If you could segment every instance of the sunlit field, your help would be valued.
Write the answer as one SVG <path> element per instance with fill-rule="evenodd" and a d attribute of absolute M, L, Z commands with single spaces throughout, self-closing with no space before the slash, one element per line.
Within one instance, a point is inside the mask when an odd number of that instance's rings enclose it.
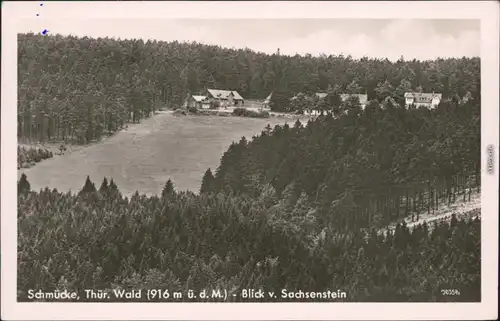
<path fill-rule="evenodd" d="M 152 118 L 144 120 L 139 124 L 129 125 L 128 129 L 120 132 L 105 141 L 38 163 L 34 168 L 18 170 L 18 177 L 25 172 L 34 191 L 45 187 L 56 188 L 60 191 L 80 191 L 87 175 L 98 184 L 106 177 L 113 178 L 124 195 L 129 195 L 137 191 L 147 194 L 158 194 L 169 178 L 173 181 L 177 190 L 189 189 L 195 192 L 199 190 L 202 177 L 207 168 L 216 169 L 222 155 L 233 141 L 238 141 L 243 135 L 249 139 L 254 135 L 260 134 L 267 124 L 273 125 L 286 123 L 286 120 L 277 118 L 262 119 L 231 117 L 218 117 L 194 116 L 176 117 L 170 114 L 159 114 Z"/>

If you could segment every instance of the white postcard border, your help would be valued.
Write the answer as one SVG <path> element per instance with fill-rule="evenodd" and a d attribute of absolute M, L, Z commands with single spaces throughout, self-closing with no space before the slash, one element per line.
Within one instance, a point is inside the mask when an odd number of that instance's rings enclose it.
<path fill-rule="evenodd" d="M 430 319 L 466 320 L 497 319 L 498 255 L 498 178 L 499 80 L 498 55 L 499 45 L 498 2 L 465 1 L 365 2 L 151 2 L 45 2 L 43 20 L 60 19 L 76 19 L 203 18 L 207 19 L 240 18 L 328 18 L 471 19 L 481 19 L 481 76 L 482 112 L 481 116 L 482 178 L 482 284 L 482 303 L 156 303 L 16 303 L 17 281 L 17 260 L 16 255 L 17 233 L 16 145 L 17 67 L 17 28 L 23 19 L 33 19 L 38 1 L 21 2 L 4 2 L 2 6 L 2 80 L 1 115 L 1 318 L 8 320 L 116 320 L 120 319 L 135 320 L 296 320 L 379 320 L 390 319 L 407 320 Z M 486 149 L 489 144 L 495 147 L 495 176 L 487 175 L 486 170 Z M 215 9 L 218 15 L 210 15 Z"/>

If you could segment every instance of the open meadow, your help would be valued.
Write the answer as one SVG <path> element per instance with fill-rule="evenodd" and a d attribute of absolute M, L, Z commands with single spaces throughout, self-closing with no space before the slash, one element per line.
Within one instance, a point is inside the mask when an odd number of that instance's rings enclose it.
<path fill-rule="evenodd" d="M 43 161 L 32 168 L 18 170 L 18 178 L 25 172 L 34 191 L 47 187 L 56 188 L 61 192 L 70 191 L 76 192 L 81 189 L 87 175 L 98 185 L 106 177 L 115 181 L 124 195 L 129 195 L 137 191 L 148 195 L 160 193 L 166 181 L 170 178 L 178 190 L 188 189 L 194 192 L 198 192 L 204 172 L 210 167 L 214 171 L 219 164 L 221 157 L 233 141 L 239 141 L 243 135 L 249 140 L 254 135 L 260 134 L 268 123 L 273 127 L 277 124 L 284 124 L 288 120 L 279 118 L 259 119 L 255 118 L 191 116 L 176 117 L 169 113 L 160 113 L 151 118 L 144 120 L 139 124 L 130 124 L 128 128 L 101 142 L 89 146 L 78 148 L 72 152 Z"/>

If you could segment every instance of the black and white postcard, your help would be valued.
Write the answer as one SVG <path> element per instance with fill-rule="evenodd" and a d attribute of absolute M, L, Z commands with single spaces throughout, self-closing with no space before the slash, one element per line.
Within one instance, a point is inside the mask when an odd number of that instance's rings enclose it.
<path fill-rule="evenodd" d="M 2 13 L 1 201 L 2 245 L 2 320 L 60 320 L 64 319 L 155 320 L 488 320 L 497 319 L 498 257 L 498 37 L 498 2 L 229 2 L 194 1 L 174 2 L 117 1 L 71 2 L 30 1 L 4 3 Z"/>

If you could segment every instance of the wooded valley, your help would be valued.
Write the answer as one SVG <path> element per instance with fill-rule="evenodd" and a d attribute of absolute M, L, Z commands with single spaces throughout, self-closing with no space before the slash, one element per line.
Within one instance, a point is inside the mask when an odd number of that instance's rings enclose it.
<path fill-rule="evenodd" d="M 481 110 L 479 58 L 439 59 L 434 61 L 362 59 L 338 56 L 281 56 L 189 43 L 83 38 L 27 34 L 19 36 L 19 78 L 18 135 L 21 140 L 66 140 L 84 144 L 150 115 L 158 108 L 179 106 L 186 95 L 208 87 L 230 88 L 258 100 L 274 91 L 272 109 L 282 111 L 293 94 L 330 90 L 368 94 L 371 102 L 362 110 L 354 100 L 342 104 L 327 100 L 325 109 L 332 112 L 303 124 L 268 126 L 259 134 L 233 143 L 222 156 L 218 167 L 206 170 L 199 192 L 175 190 L 175 181 L 167 180 L 162 195 L 124 197 L 110 176 L 98 186 L 88 178 L 81 191 L 64 193 L 51 188 L 33 192 L 25 174 L 18 183 L 18 299 L 26 300 L 27 289 L 77 289 L 160 288 L 175 291 L 223 289 L 236 292 L 245 287 L 278 292 L 282 289 L 309 291 L 345 290 L 349 301 L 375 302 L 480 301 L 481 235 L 480 208 L 472 220 L 455 216 L 450 221 L 410 228 L 399 223 L 393 233 L 381 234 L 378 230 L 407 217 L 432 212 L 459 199 L 468 201 L 473 193 L 480 193 L 480 168 Z M 405 109 L 401 102 L 404 92 L 410 89 L 441 93 L 447 98 L 435 109 Z M 441 289 L 459 288 L 460 296 L 442 296 Z"/>
<path fill-rule="evenodd" d="M 136 122 L 150 115 L 159 108 L 175 108 L 181 106 L 188 93 L 198 93 L 207 88 L 218 88 L 236 90 L 248 99 L 263 99 L 273 92 L 273 109 L 277 111 L 290 111 L 288 99 L 299 92 L 310 94 L 318 91 L 337 90 L 347 93 L 367 93 L 370 99 L 382 103 L 389 97 L 400 103 L 406 90 L 442 93 L 444 97 L 456 101 L 468 97 L 478 97 L 480 93 L 480 62 L 478 58 L 442 59 L 433 61 L 401 60 L 394 63 L 387 60 L 364 58 L 356 61 L 349 56 L 289 56 L 278 54 L 269 55 L 246 49 L 238 50 L 192 43 L 133 40 L 119 40 L 111 38 L 93 38 L 56 35 L 18 34 L 18 138 L 22 141 L 43 141 L 56 140 L 83 144 L 98 139 L 121 128 L 128 122 Z"/>

